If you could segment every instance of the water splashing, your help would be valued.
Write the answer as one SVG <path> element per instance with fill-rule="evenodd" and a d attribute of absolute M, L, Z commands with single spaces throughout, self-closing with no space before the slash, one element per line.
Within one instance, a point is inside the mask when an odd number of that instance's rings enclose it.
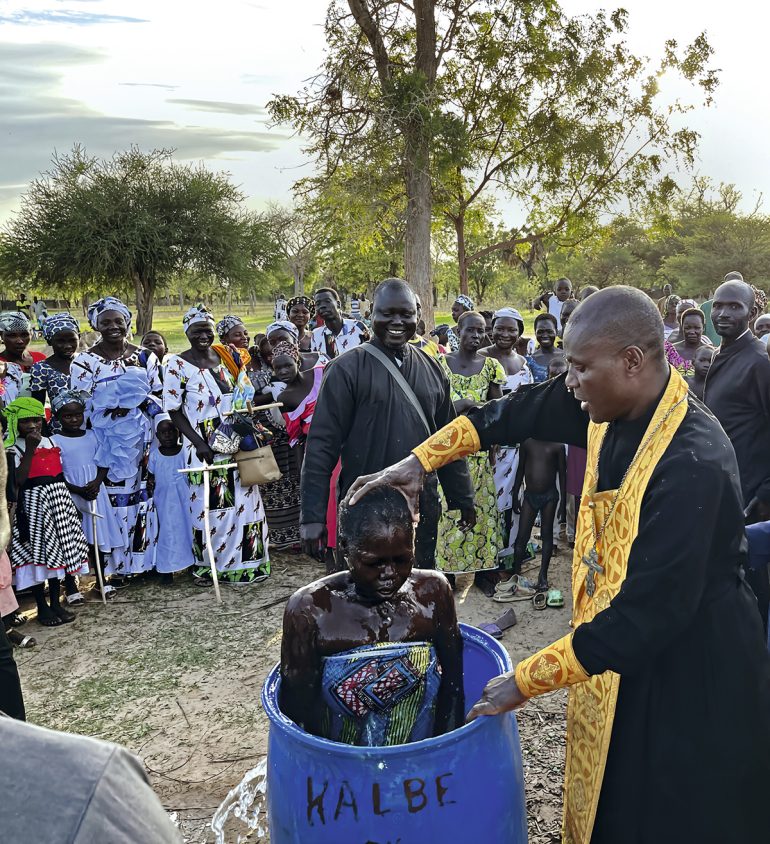
<path fill-rule="evenodd" d="M 265 758 L 254 768 L 247 772 L 241 782 L 231 790 L 213 815 L 211 827 L 215 835 L 216 844 L 242 844 L 247 841 L 251 844 L 262 841 L 267 841 L 267 804 L 266 800 L 267 778 L 267 759 Z"/>

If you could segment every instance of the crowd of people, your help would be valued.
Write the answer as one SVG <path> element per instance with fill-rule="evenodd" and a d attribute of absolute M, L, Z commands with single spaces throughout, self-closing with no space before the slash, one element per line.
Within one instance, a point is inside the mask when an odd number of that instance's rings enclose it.
<path fill-rule="evenodd" d="M 451 308 L 453 323 L 427 332 L 419 299 L 405 282 L 390 278 L 377 287 L 371 305 L 362 294 L 354 294 L 346 311 L 336 290 L 322 287 L 311 296 L 276 297 L 274 321 L 252 338 L 244 319 L 231 314 L 217 320 L 203 304 L 191 307 L 182 320 L 188 348 L 171 353 L 163 335 L 153 329 L 134 343 L 130 308 L 114 296 L 101 299 L 88 308 L 88 323 L 97 341 L 84 348 L 78 319 L 68 313 L 47 314 L 39 323 L 49 354 L 28 349 L 35 329 L 25 309 L 0 315 L 3 414 L 13 535 L 9 551 L 0 558 L 0 612 L 15 644 L 29 646 L 35 641 L 15 629 L 23 620 L 13 593 L 28 590 L 37 603 L 39 624 L 52 627 L 74 621 L 73 606 L 83 603 L 83 574 L 100 574 L 91 587 L 108 597 L 135 579 L 155 575 L 166 585 L 186 569 L 203 588 L 217 579 L 226 584 L 256 584 L 270 575 L 270 550 L 306 551 L 325 561 L 328 573 L 347 567 L 337 545 L 337 507 L 356 478 L 400 460 L 423 439 L 454 418 L 523 387 L 560 377 L 568 367 L 561 339 L 573 312 L 596 288 L 587 285 L 577 292 L 565 277 L 535 301 L 534 337 L 526 337 L 523 316 L 512 306 L 482 313 L 468 295 L 459 295 Z M 422 492 L 416 539 L 416 565 L 441 570 L 453 585 L 456 574 L 473 573 L 476 586 L 497 603 L 531 599 L 538 609 L 564 606 L 563 594 L 549 584 L 549 564 L 560 543 L 574 545 L 577 508 L 586 470 L 585 449 L 534 439 L 481 451 L 430 476 Z M 770 360 L 766 352 L 770 329 L 764 294 L 732 272 L 703 308 L 666 290 L 659 302 L 668 360 L 723 424 L 738 454 L 748 522 L 770 520 L 770 469 L 761 446 L 770 435 Z M 243 461 L 269 447 L 275 475 L 251 480 Z M 760 566 L 748 574 L 766 616 L 770 587 Z M 522 565 L 540 554 L 539 572 L 532 580 L 522 576 Z"/>

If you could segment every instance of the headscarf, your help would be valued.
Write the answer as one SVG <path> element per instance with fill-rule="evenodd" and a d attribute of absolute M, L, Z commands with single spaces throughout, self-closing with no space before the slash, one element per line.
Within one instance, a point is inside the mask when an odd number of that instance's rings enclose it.
<path fill-rule="evenodd" d="M 494 321 L 500 317 L 512 318 L 518 323 L 520 336 L 524 331 L 524 323 L 523 318 L 518 310 L 510 307 L 504 307 L 494 312 L 492 324 L 494 327 Z"/>
<path fill-rule="evenodd" d="M 51 408 L 54 415 L 57 415 L 61 408 L 67 404 L 72 403 L 78 403 L 85 408 L 87 395 L 79 391 L 70 389 L 63 389 L 51 399 Z"/>
<path fill-rule="evenodd" d="M 22 332 L 31 330 L 31 323 L 24 313 L 8 311 L 0 314 L 0 332 Z"/>
<path fill-rule="evenodd" d="M 45 410 L 43 404 L 37 400 L 29 397 L 22 397 L 16 399 L 12 402 L 2 411 L 7 421 L 7 434 L 4 444 L 6 448 L 10 447 L 16 442 L 18 435 L 18 421 L 22 419 L 33 418 L 45 418 Z"/>
<path fill-rule="evenodd" d="M 298 304 L 303 304 L 309 311 L 311 319 L 315 313 L 315 305 L 314 300 L 309 297 L 302 295 L 290 298 L 287 303 L 287 314 L 289 314 L 294 306 Z"/>
<path fill-rule="evenodd" d="M 461 294 L 456 297 L 455 302 L 459 303 L 464 306 L 467 310 L 471 311 L 475 311 L 475 305 L 472 299 L 468 295 Z"/>
<path fill-rule="evenodd" d="M 225 315 L 216 325 L 216 330 L 218 335 L 221 340 L 224 340 L 225 336 L 235 327 L 238 325 L 244 325 L 243 321 L 240 317 L 233 315 Z"/>
<path fill-rule="evenodd" d="M 121 314 L 124 318 L 129 329 L 131 328 L 132 314 L 128 308 L 119 298 L 108 296 L 98 300 L 90 305 L 87 311 L 87 315 L 90 326 L 95 330 L 98 330 L 97 325 L 98 318 L 103 312 L 112 310 Z"/>
<path fill-rule="evenodd" d="M 299 338 L 299 330 L 295 324 L 287 320 L 279 320 L 281 321 L 276 321 L 267 326 L 266 331 L 266 336 L 269 337 L 270 333 L 273 331 L 282 329 L 288 331 L 294 338 L 297 342 Z"/>
<path fill-rule="evenodd" d="M 214 323 L 214 317 L 201 302 L 190 308 L 184 316 L 182 320 L 184 330 L 186 334 L 191 326 L 197 323 L 210 323 L 213 327 Z"/>
<path fill-rule="evenodd" d="M 170 415 L 166 412 L 161 412 L 156 415 L 153 419 L 153 429 L 155 434 L 157 435 L 157 430 L 160 423 L 164 421 L 172 422 Z"/>
<path fill-rule="evenodd" d="M 45 340 L 49 343 L 55 335 L 63 331 L 73 331 L 79 336 L 81 332 L 77 321 L 69 312 L 61 312 L 50 316 L 45 319 L 43 323 L 42 329 Z"/>
<path fill-rule="evenodd" d="M 301 355 L 299 349 L 295 344 L 288 341 L 279 341 L 273 348 L 273 360 L 280 355 L 285 355 L 291 357 L 295 362 L 299 368 L 301 364 Z"/>

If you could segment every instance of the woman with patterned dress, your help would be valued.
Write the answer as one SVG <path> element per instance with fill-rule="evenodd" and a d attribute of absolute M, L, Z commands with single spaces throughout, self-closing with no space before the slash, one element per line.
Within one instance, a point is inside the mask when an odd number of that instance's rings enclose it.
<path fill-rule="evenodd" d="M 494 313 L 492 325 L 492 337 L 493 345 L 480 351 L 481 355 L 488 356 L 498 361 L 502 367 L 506 377 L 502 390 L 503 395 L 514 392 L 523 385 L 533 383 L 533 378 L 525 358 L 516 352 L 516 344 L 524 329 L 524 323 L 520 313 L 512 308 L 503 308 Z M 502 548 L 511 548 L 518 529 L 518 515 L 513 512 L 512 492 L 518 463 L 518 447 L 496 446 L 492 452 L 493 458 L 493 469 L 497 494 L 498 510 L 503 514 L 503 539 Z"/>
<path fill-rule="evenodd" d="M 30 386 L 31 396 L 45 405 L 47 400 L 50 406 L 58 394 L 69 389 L 69 378 L 71 365 L 78 349 L 80 334 L 79 324 L 71 314 L 64 312 L 51 315 L 43 322 L 42 331 L 45 341 L 52 347 L 52 355 L 33 364 L 31 369 Z M 49 434 L 58 434 L 61 430 L 61 424 L 52 416 L 49 425 Z"/>
<path fill-rule="evenodd" d="M 201 304 L 190 309 L 182 320 L 190 348 L 178 355 L 169 353 L 163 367 L 163 399 L 164 409 L 185 438 L 185 465 L 189 468 L 202 468 L 203 464 L 232 463 L 232 454 L 216 453 L 210 444 L 213 435 L 228 418 L 224 415 L 231 410 L 236 382 L 245 369 L 239 354 L 231 348 L 214 344 L 214 318 Z M 258 485 L 242 486 L 237 468 L 218 469 L 208 474 L 211 540 L 219 581 L 227 583 L 253 583 L 266 579 L 270 572 L 267 522 Z M 204 476 L 203 472 L 190 474 L 190 507 L 193 524 L 193 549 L 200 566 L 195 572 L 198 585 L 211 585 L 211 574 L 208 561 L 204 523 Z"/>
<path fill-rule="evenodd" d="M 440 492 L 442 513 L 439 524 L 436 551 L 437 568 L 446 573 L 474 572 L 497 569 L 497 553 L 502 546 L 501 525 L 494 478 L 489 453 L 480 452 L 468 458 L 468 467 L 475 493 L 476 525 L 466 533 L 462 532 L 457 523 L 457 514 L 447 510 L 444 494 Z M 499 362 L 491 357 L 479 355 L 478 351 L 484 340 L 486 329 L 484 317 L 473 311 L 460 315 L 458 322 L 459 351 L 439 359 L 449 379 L 452 400 L 459 415 L 473 407 L 488 400 L 501 397 L 501 388 L 505 383 L 505 374 Z"/>
<path fill-rule="evenodd" d="M 534 383 L 542 383 L 548 379 L 548 368 L 552 357 L 564 357 L 564 352 L 555 346 L 557 334 L 557 322 L 556 317 L 549 313 L 537 314 L 534 322 L 535 334 L 537 342 L 537 346 L 532 353 L 526 356 L 526 362 L 532 374 Z"/>
<path fill-rule="evenodd" d="M 286 473 L 279 483 L 286 481 L 288 488 L 287 493 L 296 494 L 296 516 L 297 536 L 299 536 L 299 479 L 304 453 L 304 447 L 312 421 L 318 395 L 323 377 L 324 364 L 320 363 L 310 371 L 301 369 L 302 356 L 295 344 L 289 341 L 281 341 L 274 346 L 273 364 L 277 381 L 272 386 L 272 397 L 283 404 L 281 411 L 285 426 L 285 435 L 293 468 L 288 478 Z M 326 519 L 327 533 L 327 549 L 336 549 L 336 488 L 341 466 L 339 460 L 330 478 L 330 493 Z"/>
<path fill-rule="evenodd" d="M 21 382 L 16 392 L 19 397 L 30 397 L 30 373 L 34 364 L 45 359 L 45 354 L 27 348 L 32 338 L 32 326 L 26 315 L 21 312 L 5 312 L 0 315 L 0 337 L 3 343 L 3 348 L 0 352 L 0 360 L 15 368 L 14 372 L 21 372 Z"/>
<path fill-rule="evenodd" d="M 459 319 L 461 315 L 470 311 L 475 311 L 475 305 L 473 301 L 470 297 L 460 294 L 456 299 L 451 308 L 451 312 L 453 320 L 457 324 L 456 327 L 448 327 L 446 332 L 447 346 L 451 352 L 455 352 L 459 350 Z"/>
<path fill-rule="evenodd" d="M 147 353 L 128 341 L 127 337 L 131 322 L 131 313 L 124 303 L 113 297 L 106 297 L 92 304 L 88 310 L 89 325 L 102 336 L 91 348 L 75 356 L 70 369 L 70 389 L 87 393 L 86 418 L 95 434 L 98 446 L 94 457 L 95 465 L 109 469 L 105 485 L 111 504 L 125 531 L 125 546 L 110 553 L 105 570 L 115 584 L 118 578 L 141 573 L 152 568 L 154 556 L 151 549 L 147 521 L 151 513 L 151 502 L 147 487 L 147 460 L 153 436 L 152 417 L 160 411 L 160 393 L 159 362 L 153 353 Z"/>
<path fill-rule="evenodd" d="M 287 307 L 287 312 L 288 320 L 295 325 L 298 331 L 297 345 L 302 353 L 310 352 L 312 337 L 311 331 L 308 330 L 308 326 L 315 313 L 315 305 L 313 299 L 309 297 L 299 295 L 288 300 Z"/>

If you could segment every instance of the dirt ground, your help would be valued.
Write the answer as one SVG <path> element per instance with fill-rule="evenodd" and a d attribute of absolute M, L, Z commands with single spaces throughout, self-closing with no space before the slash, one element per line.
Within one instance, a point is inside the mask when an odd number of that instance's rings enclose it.
<path fill-rule="evenodd" d="M 323 573 L 312 559 L 276 553 L 272 577 L 264 584 L 247 587 L 223 587 L 223 606 L 216 607 L 213 592 L 195 586 L 183 575 L 169 588 L 150 581 L 132 584 L 105 608 L 89 593 L 86 605 L 78 609 L 75 623 L 53 629 L 39 627 L 30 604 L 21 607 L 32 620 L 21 629 L 37 638 L 37 648 L 17 651 L 29 722 L 122 743 L 142 757 L 153 785 L 190 844 L 213 841 L 208 824 L 216 807 L 236 783 L 266 754 L 268 722 L 258 699 L 263 681 L 279 656 L 281 619 L 286 600 L 295 589 Z M 563 771 L 566 694 L 560 692 L 528 703 L 517 715 L 521 735 L 531 844 L 549 844 L 560 840 L 561 788 Z M 456 596 L 459 620 L 472 624 L 493 620 L 510 605 L 515 609 L 519 623 L 505 633 L 503 640 L 514 662 L 567 633 L 569 617 L 569 556 L 563 552 L 551 562 L 551 583 L 563 591 L 567 608 L 536 612 L 529 601 L 498 605 L 483 595 L 468 577 L 458 579 Z"/>

